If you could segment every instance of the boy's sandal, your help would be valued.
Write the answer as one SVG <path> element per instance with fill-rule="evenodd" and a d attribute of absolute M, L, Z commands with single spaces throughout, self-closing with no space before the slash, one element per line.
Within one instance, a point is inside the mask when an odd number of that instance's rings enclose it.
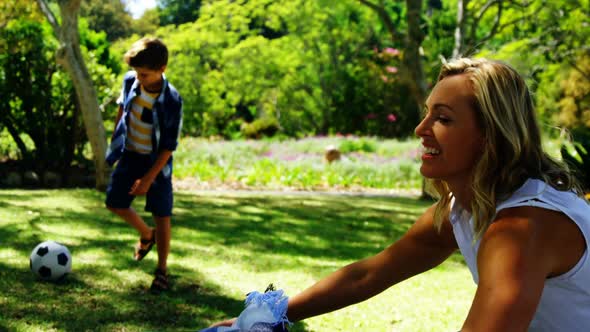
<path fill-rule="evenodd" d="M 135 248 L 134 255 L 134 259 L 138 261 L 142 260 L 145 256 L 149 253 L 156 241 L 155 229 L 153 230 L 152 231 L 152 238 L 150 239 L 140 239 Z"/>
<path fill-rule="evenodd" d="M 169 286 L 168 275 L 163 271 L 158 268 L 158 269 L 155 270 L 155 277 L 151 285 L 150 289 L 152 293 L 158 293 L 169 290 Z"/>

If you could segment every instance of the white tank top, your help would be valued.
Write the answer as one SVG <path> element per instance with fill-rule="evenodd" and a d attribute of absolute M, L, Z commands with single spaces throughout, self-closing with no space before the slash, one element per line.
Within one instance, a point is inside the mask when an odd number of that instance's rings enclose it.
<path fill-rule="evenodd" d="M 497 205 L 496 212 L 507 208 L 521 206 L 534 206 L 561 212 L 568 216 L 580 229 L 585 239 L 587 248 L 579 262 L 568 272 L 556 277 L 546 279 L 541 299 L 529 328 L 528 332 L 567 332 L 590 331 L 590 260 L 588 252 L 590 245 L 590 204 L 573 193 L 559 191 L 542 181 L 534 179 L 529 179 L 508 199 Z M 473 242 L 474 236 L 472 229 L 473 221 L 470 214 L 453 201 L 451 205 L 450 221 L 453 227 L 454 234 L 460 250 L 472 274 L 474 280 L 477 285 L 479 278 L 477 268 L 477 255 L 481 241 Z"/>

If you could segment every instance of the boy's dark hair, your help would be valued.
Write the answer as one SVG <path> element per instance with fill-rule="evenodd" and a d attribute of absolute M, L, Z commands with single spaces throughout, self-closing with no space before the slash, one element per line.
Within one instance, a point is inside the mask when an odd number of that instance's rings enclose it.
<path fill-rule="evenodd" d="M 124 54 L 124 61 L 131 67 L 140 67 L 155 70 L 159 69 L 166 65 L 168 60 L 168 50 L 165 44 L 160 39 L 151 37 L 144 37 L 133 44 L 129 50 Z"/>

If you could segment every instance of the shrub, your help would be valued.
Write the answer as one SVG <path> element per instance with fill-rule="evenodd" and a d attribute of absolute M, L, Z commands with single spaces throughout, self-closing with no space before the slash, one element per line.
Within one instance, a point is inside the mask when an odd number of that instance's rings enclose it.
<path fill-rule="evenodd" d="M 257 119 L 250 123 L 243 123 L 241 127 L 241 131 L 243 135 L 247 138 L 254 138 L 271 137 L 275 135 L 279 129 L 279 124 L 277 120 L 273 117 L 268 116 Z"/>
<path fill-rule="evenodd" d="M 367 138 L 358 138 L 354 139 L 348 139 L 341 142 L 339 148 L 341 153 L 360 152 L 374 153 L 377 149 L 377 145 L 374 139 Z"/>

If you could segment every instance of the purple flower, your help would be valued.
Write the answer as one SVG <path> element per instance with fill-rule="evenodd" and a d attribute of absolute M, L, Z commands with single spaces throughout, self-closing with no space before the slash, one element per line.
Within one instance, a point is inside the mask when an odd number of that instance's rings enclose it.
<path fill-rule="evenodd" d="M 387 117 L 387 121 L 390 122 L 395 122 L 397 119 L 395 115 L 393 114 L 388 114 Z"/>
<path fill-rule="evenodd" d="M 370 113 L 366 115 L 365 118 L 369 120 L 375 119 L 377 117 L 375 113 Z"/>

